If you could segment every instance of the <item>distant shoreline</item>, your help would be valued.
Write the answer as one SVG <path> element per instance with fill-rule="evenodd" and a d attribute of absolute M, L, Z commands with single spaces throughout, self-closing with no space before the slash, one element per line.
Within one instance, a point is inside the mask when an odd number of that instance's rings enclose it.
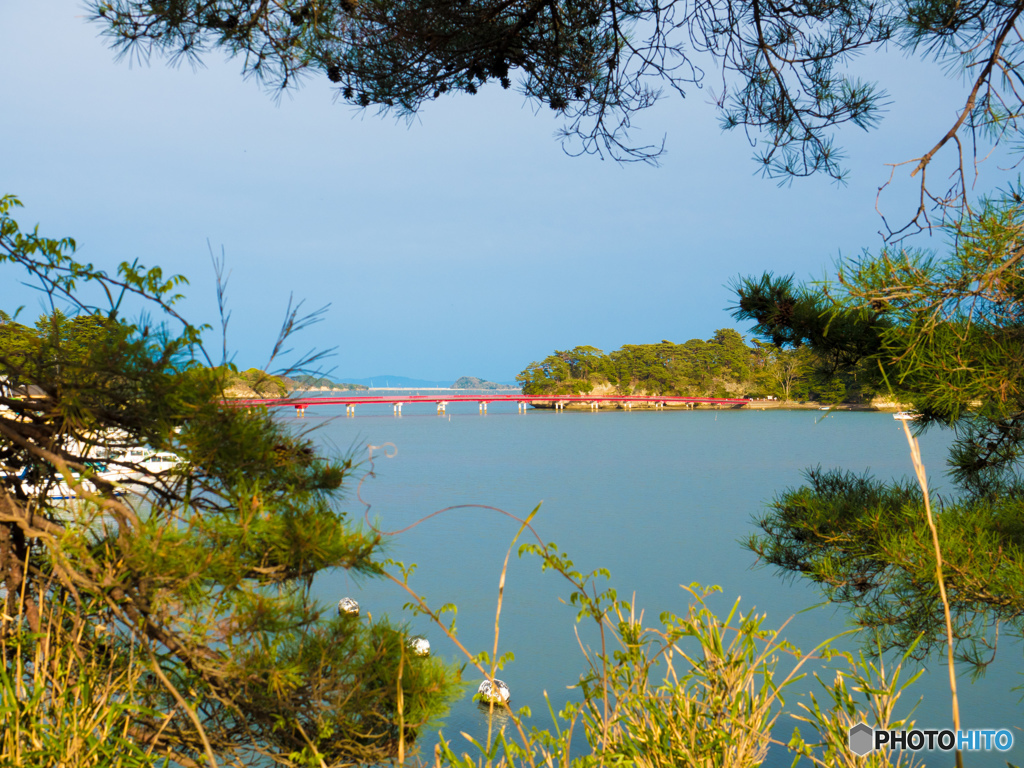
<path fill-rule="evenodd" d="M 698 403 L 688 404 L 667 402 L 662 406 L 664 410 L 804 410 L 827 412 L 845 411 L 854 412 L 871 412 L 892 413 L 903 410 L 912 410 L 912 405 L 891 402 L 871 403 L 849 403 L 827 404 L 811 401 L 807 402 L 751 399 L 745 404 Z M 567 403 L 563 407 L 570 410 L 586 410 L 590 408 L 590 402 L 597 402 L 604 408 L 614 409 L 623 407 L 620 401 L 604 400 L 598 395 L 591 400 Z M 554 404 L 549 402 L 530 402 L 533 408 L 544 410 L 554 408 Z M 636 403 L 632 407 L 639 410 L 653 408 L 652 403 Z"/>
<path fill-rule="evenodd" d="M 893 412 L 912 409 L 911 405 L 896 403 L 875 404 L 867 403 L 847 403 L 825 404 L 817 402 L 777 401 L 750 400 L 744 408 L 765 410 L 769 409 L 778 410 L 815 410 L 877 412 Z"/>

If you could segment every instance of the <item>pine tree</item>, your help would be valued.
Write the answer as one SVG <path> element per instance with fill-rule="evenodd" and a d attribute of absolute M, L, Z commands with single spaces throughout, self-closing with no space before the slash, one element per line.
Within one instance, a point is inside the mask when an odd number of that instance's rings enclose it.
<path fill-rule="evenodd" d="M 740 281 L 736 317 L 756 321 L 755 332 L 781 346 L 808 346 L 817 354 L 818 375 L 828 380 L 856 371 L 860 380 L 912 406 L 920 415 L 915 429 L 949 428 L 954 433 L 948 468 L 956 489 L 933 500 L 960 657 L 980 667 L 990 659 L 998 634 L 1024 635 L 1024 485 L 1019 474 L 1024 451 L 1024 268 L 1021 261 L 1024 214 L 1018 195 L 985 201 L 978 211 L 947 227 L 948 253 L 888 249 L 844 264 L 835 283 L 799 286 L 790 278 L 764 277 Z M 943 618 L 934 575 L 935 557 L 926 527 L 920 488 L 912 482 L 885 483 L 868 477 L 819 468 L 809 470 L 807 485 L 779 494 L 758 522 L 764 533 L 751 538 L 747 546 L 785 573 L 802 575 L 821 585 L 829 599 L 852 607 L 859 622 L 877 629 L 887 645 L 908 648 L 921 639 L 917 652 L 925 654 L 943 640 Z"/>
<path fill-rule="evenodd" d="M 313 600 L 311 586 L 316 574 L 338 567 L 369 577 L 381 575 L 380 538 L 353 525 L 338 507 L 339 491 L 353 470 L 351 459 L 319 456 L 310 438 L 287 428 L 267 412 L 232 407 L 222 399 L 227 370 L 208 364 L 200 344 L 200 329 L 183 321 L 175 309 L 183 279 L 124 263 L 113 277 L 75 260 L 73 240 L 56 241 L 21 231 L 11 215 L 17 199 L 0 198 L 0 268 L 28 268 L 68 314 L 53 310 L 32 329 L 5 313 L 0 331 L 0 572 L 4 621 L 0 627 L 6 670 L 0 681 L 0 712 L 18 711 L 18 729 L 0 727 L 0 763 L 66 764 L 73 744 L 93 744 L 92 765 L 149 765 L 167 758 L 178 765 L 352 765 L 384 762 L 443 710 L 457 687 L 457 672 L 443 662 L 408 651 L 404 626 L 350 616 Z M 135 300 L 161 312 L 177 329 L 122 320 L 125 307 Z M 123 451 L 142 446 L 175 454 L 178 466 L 158 472 Z M 79 299 L 87 286 L 112 299 L 103 310 Z"/>
<path fill-rule="evenodd" d="M 860 79 L 855 72 L 857 55 L 892 47 L 947 63 L 951 77 L 966 72 L 969 88 L 950 124 L 922 129 L 920 154 L 906 162 L 922 185 L 922 206 L 913 221 L 927 223 L 926 203 L 967 205 L 963 146 L 976 143 L 975 158 L 988 156 L 986 144 L 1020 137 L 1022 104 L 1015 77 L 1024 54 L 1019 25 L 1021 10 L 1015 3 L 859 0 L 845 3 L 782 4 L 717 0 L 694 4 L 675 1 L 545 0 L 286 0 L 269 4 L 234 0 L 90 0 L 91 15 L 119 53 L 146 59 L 156 52 L 172 61 L 200 60 L 213 49 L 240 59 L 243 71 L 277 93 L 312 73 L 324 76 L 344 102 L 410 116 L 424 103 L 451 93 L 475 94 L 489 81 L 506 89 L 514 83 L 534 106 L 550 108 L 566 119 L 563 134 L 574 151 L 608 154 L 625 159 L 655 159 L 662 144 L 636 145 L 628 135 L 637 114 L 656 103 L 664 90 L 682 95 L 710 83 L 724 128 L 744 130 L 756 144 L 755 160 L 766 175 L 784 179 L 821 173 L 844 179 L 843 153 L 834 140 L 838 127 L 851 124 L 866 130 L 878 122 L 888 98 L 883 85 Z M 927 189 L 924 173 L 947 146 L 959 167 L 950 190 Z"/>

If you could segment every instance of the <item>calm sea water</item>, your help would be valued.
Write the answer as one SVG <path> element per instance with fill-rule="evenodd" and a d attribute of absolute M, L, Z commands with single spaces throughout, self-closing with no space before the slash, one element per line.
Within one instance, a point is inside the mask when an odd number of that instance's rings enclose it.
<path fill-rule="evenodd" d="M 487 505 L 523 518 L 540 503 L 534 527 L 543 539 L 559 543 L 582 571 L 606 567 L 621 598 L 633 596 L 650 621 L 666 610 L 683 615 L 689 600 L 681 585 L 695 582 L 723 587 L 710 604 L 723 616 L 738 596 L 743 609 L 767 613 L 767 626 L 778 626 L 792 617 L 785 636 L 806 650 L 849 627 L 844 613 L 827 606 L 805 611 L 821 602 L 820 594 L 802 581 L 785 580 L 769 569 L 756 567 L 754 556 L 737 543 L 755 531 L 751 519 L 776 492 L 801 483 L 804 469 L 820 464 L 891 478 L 912 475 L 906 440 L 891 414 L 805 411 L 534 411 L 518 415 L 514 405 L 491 404 L 487 415 L 480 415 L 475 404 L 449 404 L 447 415 L 437 416 L 433 405 L 407 406 L 398 418 L 389 406 L 360 406 L 356 418 L 345 418 L 343 408 L 311 408 L 301 421 L 327 449 L 374 460 L 361 468 L 372 471 L 357 492 L 353 483 L 344 507 L 357 520 L 365 515 L 384 532 L 405 528 L 441 509 L 459 505 Z M 389 539 L 390 556 L 419 565 L 410 583 L 434 605 L 458 604 L 458 637 L 473 652 L 492 648 L 499 572 L 518 523 L 488 508 L 451 509 Z M 499 653 L 513 651 L 516 660 L 498 674 L 512 688 L 512 706 L 530 705 L 537 725 L 549 724 L 543 697 L 546 691 L 557 709 L 576 694 L 569 690 L 585 667 L 574 630 L 574 610 L 561 602 L 570 591 L 560 576 L 542 572 L 536 557 L 510 558 L 500 630 Z M 960 676 L 961 720 L 966 728 L 1014 728 L 1016 744 L 1009 753 L 968 753 L 967 766 L 997 766 L 1024 761 L 1023 707 L 1012 687 L 1021 685 L 1021 645 L 1004 643 L 995 666 L 979 684 Z M 353 595 L 373 615 L 401 616 L 407 595 L 380 581 L 355 581 L 343 570 L 320 576 L 315 589 L 326 602 Z M 919 727 L 946 728 L 951 724 L 947 675 L 937 659 L 911 691 L 908 705 L 921 699 L 915 715 Z M 461 730 L 483 739 L 487 718 L 466 695 L 444 724 L 445 736 L 461 748 Z M 937 431 L 922 436 L 923 457 L 935 487 L 941 488 L 948 435 Z M 409 618 L 412 628 L 430 638 L 434 652 L 454 659 L 456 647 L 422 618 Z M 951 756 L 923 753 L 929 765 L 952 765 Z M 782 717 L 776 735 L 787 740 L 795 723 Z M 769 755 L 771 767 L 790 764 L 784 750 Z M 422 740 L 428 750 L 437 737 Z"/>

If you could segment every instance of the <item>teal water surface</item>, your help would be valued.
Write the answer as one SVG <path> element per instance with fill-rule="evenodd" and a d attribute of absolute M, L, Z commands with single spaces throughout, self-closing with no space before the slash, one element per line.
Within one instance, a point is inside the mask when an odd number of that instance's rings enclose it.
<path fill-rule="evenodd" d="M 785 580 L 769 569 L 756 567 L 755 556 L 737 543 L 755 531 L 751 519 L 776 492 L 801 483 L 804 469 L 820 464 L 890 478 L 912 475 L 904 432 L 888 413 L 733 410 L 705 411 L 534 411 L 518 414 L 514 405 L 492 403 L 484 416 L 474 404 L 451 404 L 446 415 L 437 415 L 432 405 L 409 406 L 396 418 L 390 406 L 360 406 L 356 418 L 345 418 L 343 408 L 313 407 L 301 421 L 327 449 L 374 460 L 360 469 L 374 471 L 357 490 L 352 483 L 343 507 L 355 519 L 366 517 L 383 531 L 401 530 L 441 509 L 461 505 L 487 505 L 523 518 L 540 503 L 533 527 L 544 540 L 557 542 L 583 571 L 606 567 L 621 598 L 632 596 L 651 622 L 664 610 L 684 614 L 689 596 L 679 585 L 696 582 L 723 588 L 710 604 L 723 616 L 738 597 L 743 609 L 767 613 L 767 626 L 777 627 L 792 617 L 784 635 L 805 650 L 849 627 L 844 613 L 827 606 L 803 612 L 822 601 L 819 592 L 802 581 Z M 390 556 L 419 566 L 410 583 L 434 605 L 458 604 L 458 638 L 473 652 L 493 648 L 497 589 L 503 562 L 519 523 L 491 509 L 463 508 L 442 513 L 388 540 Z M 515 660 L 498 675 L 512 687 L 512 706 L 530 705 L 538 726 L 546 726 L 545 690 L 557 709 L 577 694 L 569 689 L 585 668 L 575 631 L 575 611 L 560 601 L 570 592 L 559 576 L 542 572 L 537 558 L 510 557 L 500 628 L 499 653 L 514 652 Z M 965 728 L 1014 728 L 1016 743 L 1011 752 L 969 753 L 967 766 L 997 766 L 1024 761 L 1021 703 L 1011 688 L 1020 684 L 1021 645 L 1005 642 L 987 678 L 973 685 L 961 675 L 961 718 Z M 326 602 L 352 595 L 370 614 L 399 616 L 409 596 L 381 581 L 355 581 L 343 570 L 319 576 L 315 589 Z M 948 728 L 951 722 L 947 674 L 937 658 L 912 690 L 919 728 Z M 444 724 L 445 737 L 463 750 L 461 730 L 483 739 L 487 720 L 467 694 Z M 922 452 L 934 486 L 941 488 L 948 434 L 936 431 L 922 436 Z M 411 617 L 412 628 L 430 638 L 433 652 L 455 659 L 457 648 L 424 619 Z M 950 755 L 921 753 L 928 765 L 952 765 Z M 795 722 L 782 718 L 775 735 L 788 741 Z M 773 750 L 766 765 L 789 765 L 785 750 Z M 437 737 L 433 736 L 422 739 L 428 749 Z M 467 679 L 481 677 L 470 667 Z"/>

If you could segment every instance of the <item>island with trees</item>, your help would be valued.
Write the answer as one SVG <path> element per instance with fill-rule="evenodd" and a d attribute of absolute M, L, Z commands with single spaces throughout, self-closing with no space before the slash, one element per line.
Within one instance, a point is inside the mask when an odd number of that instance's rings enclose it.
<path fill-rule="evenodd" d="M 876 399 L 877 388 L 869 378 L 859 374 L 856 366 L 832 376 L 822 375 L 818 352 L 806 345 L 788 349 L 757 339 L 748 344 L 738 331 L 726 328 L 717 330 L 708 340 L 695 339 L 679 344 L 666 340 L 652 344 L 628 344 L 608 354 L 592 346 L 579 346 L 567 351 L 556 351 L 539 362 L 533 362 L 517 376 L 525 395 L 588 395 L 599 396 L 658 395 L 701 398 L 771 398 L 785 404 L 804 402 L 831 404 L 843 403 L 864 407 L 892 404 L 892 398 Z M 546 403 L 538 402 L 534 407 L 546 407 Z"/>
<path fill-rule="evenodd" d="M 346 391 L 365 391 L 369 388 L 360 384 L 337 382 L 323 376 L 317 376 L 306 374 L 294 374 L 288 377 L 281 377 L 290 390 L 305 391 L 321 391 L 325 392 Z"/>
<path fill-rule="evenodd" d="M 485 380 L 476 377 L 462 376 L 451 385 L 452 389 L 492 390 L 516 390 L 519 388 L 512 385 L 502 384 Z"/>
<path fill-rule="evenodd" d="M 367 387 L 363 385 L 335 382 L 325 377 L 320 377 L 307 374 L 293 374 L 289 376 L 271 374 L 259 368 L 251 368 L 240 371 L 228 366 L 224 369 L 225 381 L 225 396 L 229 398 L 248 399 L 286 397 L 293 392 L 333 392 L 366 391 Z"/>

